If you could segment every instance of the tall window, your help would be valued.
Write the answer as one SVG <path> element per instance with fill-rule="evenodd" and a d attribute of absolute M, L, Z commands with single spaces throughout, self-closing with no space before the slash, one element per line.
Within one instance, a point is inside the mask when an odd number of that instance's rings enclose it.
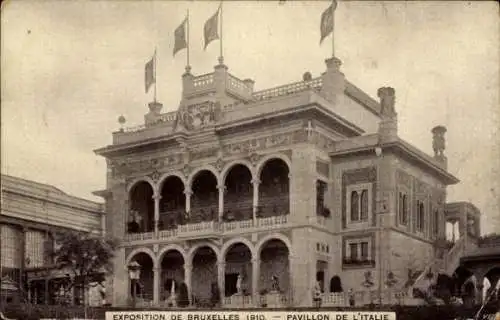
<path fill-rule="evenodd" d="M 351 243 L 349 244 L 350 252 L 350 258 L 353 262 L 354 261 L 358 260 L 358 243 Z"/>
<path fill-rule="evenodd" d="M 418 232 L 422 232 L 424 231 L 425 221 L 425 210 L 424 203 L 421 201 L 417 200 L 416 205 L 416 229 Z"/>
<path fill-rule="evenodd" d="M 317 205 L 316 209 L 318 215 L 323 215 L 325 207 L 325 193 L 327 190 L 327 186 L 325 182 L 321 181 L 318 180 L 316 184 L 317 200 Z"/>
<path fill-rule="evenodd" d="M 439 213 L 438 209 L 436 209 L 434 210 L 433 221 L 433 226 L 432 231 L 433 229 L 433 234 L 436 235 L 438 234 L 439 226 Z"/>
<path fill-rule="evenodd" d="M 368 242 L 364 241 L 365 242 L 361 242 L 361 259 L 364 260 L 368 260 Z"/>
<path fill-rule="evenodd" d="M 1 263 L 2 267 L 13 268 L 20 268 L 21 266 L 23 257 L 21 256 L 22 250 L 22 243 L 21 232 L 17 229 L 9 225 L 0 225 L 1 231 Z"/>
<path fill-rule="evenodd" d="M 351 221 L 358 221 L 360 220 L 359 203 L 359 199 L 358 192 L 356 191 L 352 191 L 351 196 Z"/>
<path fill-rule="evenodd" d="M 402 225 L 407 225 L 408 223 L 408 204 L 407 195 L 404 193 L 400 192 L 399 195 L 398 209 L 399 223 Z"/>
<path fill-rule="evenodd" d="M 361 193 L 361 213 L 360 211 L 361 220 L 364 221 L 368 220 L 368 190 L 364 189 Z"/>
<path fill-rule="evenodd" d="M 350 222 L 364 222 L 369 220 L 370 202 L 370 192 L 368 188 L 358 188 L 354 190 L 350 191 L 348 200 L 349 206 L 349 217 Z"/>

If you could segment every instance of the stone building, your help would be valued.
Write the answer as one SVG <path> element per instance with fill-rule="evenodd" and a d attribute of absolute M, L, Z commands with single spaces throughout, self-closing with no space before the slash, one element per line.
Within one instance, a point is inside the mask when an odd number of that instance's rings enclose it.
<path fill-rule="evenodd" d="M 0 213 L 1 251 L 2 301 L 7 302 L 19 300 L 42 304 L 46 303 L 51 304 L 56 303 L 57 297 L 56 288 L 66 276 L 64 272 L 55 269 L 51 253 L 55 246 L 54 235 L 69 230 L 102 233 L 104 220 L 102 204 L 71 196 L 52 186 L 2 174 L 1 179 L 1 204 Z M 101 299 L 95 288 L 90 294 L 92 304 L 99 304 Z M 74 294 L 75 300 L 81 296 L 76 288 Z"/>
<path fill-rule="evenodd" d="M 311 305 L 314 286 L 318 283 L 322 290 L 323 305 L 341 305 L 348 302 L 342 293 L 351 289 L 360 303 L 379 298 L 386 302 L 395 299 L 391 292 L 405 293 L 425 273 L 456 269 L 459 261 L 449 255 L 462 254 L 445 240 L 447 186 L 458 183 L 458 179 L 448 172 L 445 152 L 445 127 L 439 126 L 432 130 L 434 155 L 428 155 L 398 137 L 395 90 L 385 86 L 378 90 L 378 100 L 373 99 L 344 77 L 339 58 L 326 59 L 326 72 L 315 78 L 306 73 L 301 81 L 255 92 L 253 80 L 236 78 L 222 62 L 215 66 L 213 72 L 197 76 L 188 67 L 182 77 L 182 97 L 177 111 L 162 113 L 162 104 L 156 101 L 151 103 L 141 126 L 114 131 L 112 144 L 94 151 L 107 159 L 107 189 L 95 193 L 106 199 L 106 231 L 121 239 L 109 292 L 114 305 L 125 305 L 131 295 L 143 303 L 156 306 L 165 304 L 183 282 L 188 288 L 191 303 L 201 306 L 211 302 L 217 291 L 224 306 L 244 306 Z M 139 289 L 130 285 L 127 264 L 137 261 L 141 267 Z M 478 227 L 480 215 L 470 215 Z"/>

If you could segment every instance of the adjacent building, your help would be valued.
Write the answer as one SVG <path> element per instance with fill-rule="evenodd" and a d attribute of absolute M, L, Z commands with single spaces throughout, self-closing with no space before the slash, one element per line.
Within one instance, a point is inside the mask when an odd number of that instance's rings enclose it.
<path fill-rule="evenodd" d="M 345 292 L 352 292 L 357 303 L 367 303 L 376 299 L 387 303 L 405 297 L 415 283 L 431 272 L 453 274 L 466 245 L 472 247 L 479 232 L 480 213 L 471 205 L 466 203 L 446 206 L 447 187 L 460 181 L 448 172 L 445 151 L 445 127 L 438 126 L 430 130 L 429 141 L 435 153 L 429 156 L 398 136 L 398 120 L 395 89 L 382 86 L 378 91 L 378 99 L 374 99 L 345 78 L 339 58 L 326 59 L 326 71 L 315 78 L 309 72 L 296 82 L 256 92 L 253 79 L 242 79 L 232 74 L 222 60 L 208 74 L 194 75 L 188 66 L 182 77 L 182 97 L 177 111 L 162 113 L 162 103 L 155 101 L 150 104 L 142 125 L 113 132 L 113 144 L 94 151 L 107 159 L 107 188 L 95 193 L 105 198 L 106 231 L 122 241 L 115 259 L 115 269 L 107 291 L 114 305 L 125 305 L 132 296 L 144 304 L 157 306 L 171 303 L 181 284 L 186 284 L 191 304 L 199 306 L 208 305 L 220 297 L 223 306 L 310 306 L 320 286 L 323 305 L 343 305 L 349 303 Z M 474 232 L 457 234 L 456 243 L 446 240 L 446 223 L 456 222 Z M 134 261 L 141 265 L 139 287 L 131 286 L 127 266 Z"/>
<path fill-rule="evenodd" d="M 1 202 L 0 213 L 2 302 L 27 301 L 31 303 L 50 304 L 58 303 L 58 289 L 63 282 L 67 274 L 55 268 L 51 253 L 55 245 L 54 236 L 62 231 L 74 230 L 103 234 L 104 213 L 102 204 L 71 196 L 53 186 L 2 174 L 1 179 Z M 75 288 L 71 295 L 72 302 L 79 303 L 82 297 L 81 289 Z M 100 296 L 97 291 L 90 294 L 92 304 L 100 303 Z"/>

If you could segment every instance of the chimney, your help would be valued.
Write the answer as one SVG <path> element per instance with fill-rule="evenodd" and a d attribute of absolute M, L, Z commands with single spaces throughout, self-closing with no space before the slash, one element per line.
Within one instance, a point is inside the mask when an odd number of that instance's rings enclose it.
<path fill-rule="evenodd" d="M 435 126 L 431 131 L 433 135 L 433 141 L 432 145 L 434 152 L 434 159 L 435 159 L 442 164 L 444 168 L 447 168 L 447 158 L 444 154 L 445 146 L 445 138 L 444 136 L 447 131 L 446 127 L 442 126 Z"/>
<path fill-rule="evenodd" d="M 333 57 L 326 60 L 325 61 L 327 68 L 326 72 L 322 74 L 322 87 L 320 93 L 324 98 L 331 102 L 335 104 L 340 104 L 343 102 L 345 87 L 345 78 L 344 74 L 340 71 L 341 61 L 340 59 Z"/>
<path fill-rule="evenodd" d="M 380 107 L 381 105 L 380 113 L 381 119 L 379 123 L 379 127 L 378 131 L 379 137 L 381 143 L 393 141 L 397 139 L 397 114 L 395 110 L 395 90 L 391 87 L 382 87 L 378 89 L 377 95 L 380 99 Z"/>

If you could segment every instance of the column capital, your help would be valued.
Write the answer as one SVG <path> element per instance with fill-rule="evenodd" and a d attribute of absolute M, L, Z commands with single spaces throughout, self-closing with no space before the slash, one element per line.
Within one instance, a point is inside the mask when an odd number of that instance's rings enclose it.
<path fill-rule="evenodd" d="M 226 186 L 224 185 L 217 185 L 217 190 L 218 188 L 219 192 L 224 192 L 226 190 Z"/>
<path fill-rule="evenodd" d="M 225 267 L 226 263 L 225 261 L 218 261 L 217 264 L 219 267 Z"/>
<path fill-rule="evenodd" d="M 186 188 L 183 192 L 186 196 L 191 196 L 193 193 L 191 189 L 190 188 Z"/>
<path fill-rule="evenodd" d="M 252 179 L 251 182 L 254 186 L 256 185 L 258 186 L 261 182 L 261 180 L 259 179 Z"/>
<path fill-rule="evenodd" d="M 292 173 L 288 174 L 288 179 L 291 179 L 292 178 L 292 174 L 290 174 Z"/>
<path fill-rule="evenodd" d="M 260 258 L 252 258 L 251 262 L 253 263 L 251 264 L 260 264 L 261 261 Z"/>
<path fill-rule="evenodd" d="M 153 267 L 153 273 L 157 274 L 158 273 L 161 271 L 161 268 L 157 266 Z"/>
<path fill-rule="evenodd" d="M 157 201 L 161 200 L 162 196 L 158 194 L 156 194 L 152 196 L 152 200 L 153 198 L 156 202 Z"/>
<path fill-rule="evenodd" d="M 193 266 L 191 263 L 185 263 L 183 266 L 184 269 L 187 270 L 192 270 Z"/>

